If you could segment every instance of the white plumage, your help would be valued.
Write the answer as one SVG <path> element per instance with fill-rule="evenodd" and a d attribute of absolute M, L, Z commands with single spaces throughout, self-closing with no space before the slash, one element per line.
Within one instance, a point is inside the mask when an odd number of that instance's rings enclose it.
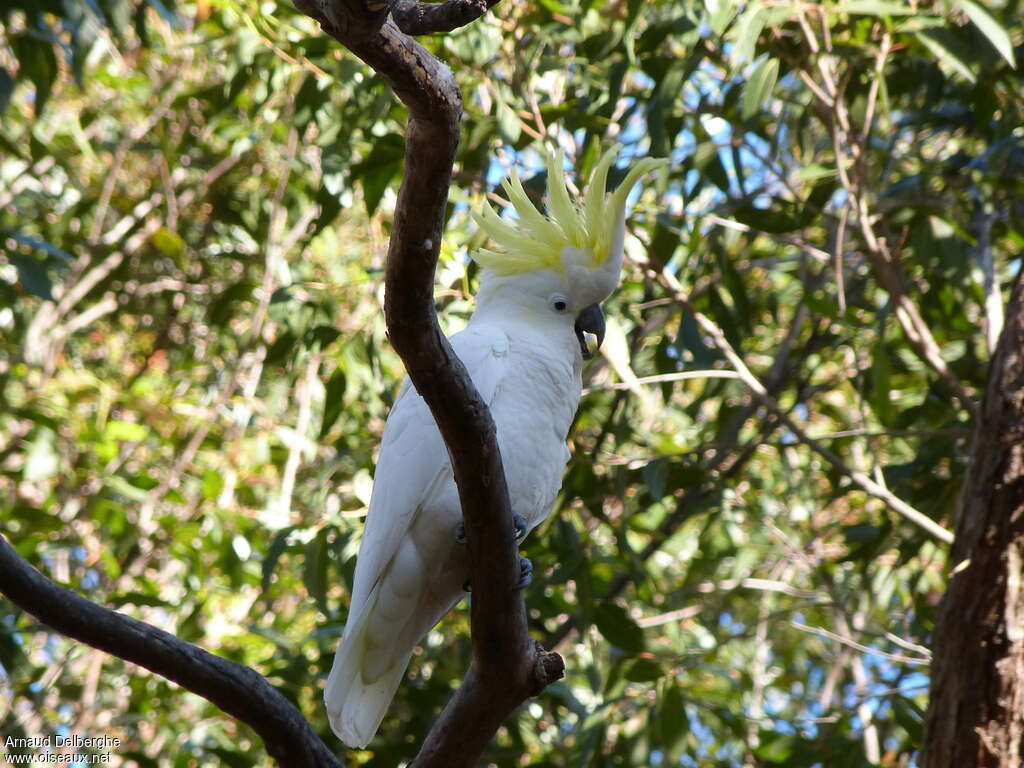
<path fill-rule="evenodd" d="M 450 339 L 494 418 L 513 511 L 525 518 L 528 530 L 537 526 L 551 510 L 569 454 L 565 442 L 581 395 L 581 330 L 574 325 L 580 315 L 607 297 L 617 284 L 621 267 L 626 188 L 658 161 L 640 161 L 614 196 L 604 194 L 605 176 L 615 154 L 609 151 L 595 169 L 586 205 L 568 204 L 559 158 L 548 158 L 549 191 L 554 217 L 522 209 L 526 199 L 516 177 L 508 187 L 527 235 L 534 238 L 556 231 L 567 236 L 550 244 L 555 253 L 487 252 L 475 311 L 467 328 Z M 461 520 L 461 509 L 448 454 L 429 409 L 407 379 L 389 416 L 382 441 L 346 626 L 324 693 L 332 729 L 346 744 L 363 747 L 372 739 L 401 680 L 416 642 L 463 597 L 469 567 L 464 545 L 457 542 L 454 529 Z M 507 222 L 484 218 L 479 221 L 492 238 L 505 245 L 513 231 Z M 560 183 L 552 188 L 555 169 Z"/>

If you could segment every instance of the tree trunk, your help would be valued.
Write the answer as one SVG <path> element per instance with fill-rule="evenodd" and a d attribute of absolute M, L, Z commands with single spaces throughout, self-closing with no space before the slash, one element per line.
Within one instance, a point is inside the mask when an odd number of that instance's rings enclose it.
<path fill-rule="evenodd" d="M 1024 279 L 1018 279 L 992 363 L 966 482 L 951 561 L 952 569 L 948 590 L 941 605 L 935 630 L 930 702 L 922 765 L 926 768 L 1020 768 L 1024 762 Z"/>

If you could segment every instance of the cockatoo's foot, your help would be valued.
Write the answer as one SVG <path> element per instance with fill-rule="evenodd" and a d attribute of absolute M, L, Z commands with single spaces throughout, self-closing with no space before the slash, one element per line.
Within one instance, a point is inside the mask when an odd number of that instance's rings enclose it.
<path fill-rule="evenodd" d="M 520 590 L 524 589 L 532 583 L 532 578 L 533 566 L 531 561 L 520 554 L 518 562 L 520 574 L 514 589 Z M 471 592 L 471 582 L 468 578 L 462 585 L 463 592 Z"/>
<path fill-rule="evenodd" d="M 514 530 L 514 534 L 517 541 L 523 540 L 528 532 L 528 527 L 524 517 L 514 511 L 512 515 Z M 465 524 L 461 520 L 455 527 L 454 536 L 457 543 L 461 545 L 466 545 Z"/>
<path fill-rule="evenodd" d="M 519 562 L 520 576 L 515 588 L 518 590 L 524 589 L 532 583 L 532 578 L 533 566 L 530 560 L 524 556 L 520 555 Z"/>

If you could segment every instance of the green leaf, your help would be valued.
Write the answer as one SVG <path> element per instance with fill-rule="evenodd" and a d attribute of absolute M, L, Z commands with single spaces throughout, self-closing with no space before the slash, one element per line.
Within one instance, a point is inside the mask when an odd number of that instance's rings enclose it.
<path fill-rule="evenodd" d="M 708 14 L 708 24 L 714 34 L 721 34 L 733 19 L 737 8 L 737 3 L 733 0 L 704 0 L 704 4 Z"/>
<path fill-rule="evenodd" d="M 658 663 L 652 659 L 645 658 L 641 658 L 632 662 L 626 669 L 624 673 L 625 679 L 632 682 L 651 682 L 659 679 L 664 675 L 664 671 Z"/>
<path fill-rule="evenodd" d="M 323 415 L 318 439 L 323 439 L 335 422 L 344 408 L 344 396 L 347 384 L 347 379 L 343 370 L 339 367 L 331 376 L 326 385 L 325 390 Z"/>
<path fill-rule="evenodd" d="M 326 535 L 326 529 L 322 529 L 305 547 L 305 556 L 303 566 L 303 580 L 309 593 L 314 599 L 318 608 L 323 614 L 328 615 L 329 611 L 326 597 L 327 585 L 328 545 Z"/>
<path fill-rule="evenodd" d="M 148 493 L 122 477 L 117 475 L 109 475 L 104 480 L 104 485 L 116 493 L 130 500 L 141 503 L 146 500 Z"/>
<path fill-rule="evenodd" d="M 30 236 L 14 230 L 0 230 L 1 234 L 31 248 L 44 252 L 48 256 L 70 264 L 75 258 L 66 251 L 61 249 L 46 241 L 37 237 Z"/>
<path fill-rule="evenodd" d="M 366 157 L 351 167 L 351 177 L 353 181 L 359 180 L 363 188 L 365 205 L 368 213 L 372 215 L 376 210 L 382 197 L 394 177 L 401 171 L 404 154 L 404 143 L 400 137 L 390 134 L 377 140 Z"/>
<path fill-rule="evenodd" d="M 728 174 L 722 161 L 719 150 L 713 141 L 707 140 L 698 144 L 693 156 L 695 167 L 701 172 L 726 195 L 730 194 L 730 183 Z"/>
<path fill-rule="evenodd" d="M 207 470 L 203 473 L 202 486 L 202 494 L 205 499 L 214 499 L 218 497 L 223 489 L 224 485 L 224 476 L 219 472 L 211 470 Z"/>
<path fill-rule="evenodd" d="M 965 12 L 974 24 L 985 36 L 1000 55 L 1009 63 L 1012 68 L 1016 67 L 1013 45 L 1005 29 L 983 8 L 970 0 L 957 0 L 958 7 Z"/>
<path fill-rule="evenodd" d="M 320 349 L 324 349 L 334 342 L 341 334 L 339 330 L 330 326 L 324 325 L 319 325 L 306 332 L 303 339 L 304 345 L 311 348 Z"/>
<path fill-rule="evenodd" d="M 767 13 L 765 8 L 756 3 L 750 3 L 737 22 L 735 32 L 735 44 L 730 58 L 732 66 L 736 67 L 754 59 L 757 42 L 767 20 Z"/>
<path fill-rule="evenodd" d="M 166 600 L 161 599 L 159 595 L 142 593 L 138 591 L 129 591 L 131 592 L 120 593 L 110 596 L 107 600 L 111 605 L 119 607 L 127 605 L 154 607 L 160 607 L 168 605 Z"/>
<path fill-rule="evenodd" d="M 44 265 L 35 259 L 18 254 L 10 254 L 9 259 L 17 271 L 18 279 L 25 291 L 29 294 L 48 301 L 53 301 L 52 288 L 52 282 Z"/>
<path fill-rule="evenodd" d="M 145 426 L 137 423 L 118 420 L 110 420 L 104 428 L 104 439 L 112 441 L 140 442 L 146 439 L 148 432 Z"/>
<path fill-rule="evenodd" d="M 19 64 L 19 78 L 27 78 L 33 85 L 35 90 L 34 101 L 34 109 L 36 116 L 41 114 L 50 95 L 57 73 L 57 61 L 52 45 L 27 35 L 19 35 L 10 42 Z"/>
<path fill-rule="evenodd" d="M 288 539 L 291 533 L 296 530 L 297 526 L 290 526 L 280 530 L 275 534 L 262 565 L 261 587 L 261 591 L 265 593 L 269 590 L 270 585 L 273 574 L 278 562 L 288 546 Z"/>
<path fill-rule="evenodd" d="M 743 89 L 742 106 L 741 114 L 743 119 L 747 120 L 760 111 L 764 103 L 771 95 L 778 77 L 779 63 L 777 59 L 769 58 L 760 64 L 747 81 Z"/>
<path fill-rule="evenodd" d="M 23 479 L 27 482 L 37 482 L 53 476 L 58 472 L 60 465 L 60 458 L 55 446 L 56 436 L 50 429 L 39 429 L 27 453 L 23 470 Z"/>
<path fill-rule="evenodd" d="M 233 768 L 249 768 L 252 764 L 251 755 L 244 751 L 218 746 L 204 748 L 205 752 L 211 755 L 215 755 L 219 759 L 219 763 Z"/>
<path fill-rule="evenodd" d="M 741 207 L 734 211 L 734 218 L 739 222 L 761 232 L 780 234 L 796 231 L 800 226 L 799 221 L 791 214 L 778 208 L 786 205 L 785 201 L 776 199 L 772 201 L 776 208 L 766 209 L 749 205 Z"/>
<path fill-rule="evenodd" d="M 5 111 L 12 95 L 15 85 L 15 81 L 8 71 L 5 67 L 0 67 L 0 116 Z"/>
<path fill-rule="evenodd" d="M 689 730 L 689 723 L 685 710 L 685 703 L 681 688 L 674 680 L 670 680 L 659 698 L 657 709 L 658 716 L 656 722 L 662 745 L 668 759 L 666 764 L 677 765 L 685 745 L 685 740 Z"/>
<path fill-rule="evenodd" d="M 504 103 L 499 103 L 497 107 L 497 118 L 498 126 L 503 138 L 509 143 L 514 144 L 518 141 L 521 135 L 521 123 L 515 111 L 509 106 Z"/>
<path fill-rule="evenodd" d="M 180 264 L 187 248 L 186 243 L 179 234 L 165 227 L 161 227 L 155 231 L 151 237 L 151 242 L 154 247 L 163 254 L 175 260 L 175 262 Z"/>
<path fill-rule="evenodd" d="M 884 426 L 892 426 L 894 417 L 893 405 L 891 401 L 890 366 L 887 346 L 880 340 L 875 346 L 873 353 L 873 361 L 871 373 L 871 387 L 869 401 L 876 415 Z"/>
<path fill-rule="evenodd" d="M 29 660 L 22 648 L 21 638 L 16 631 L 12 631 L 13 623 L 0 622 L 0 664 L 5 670 L 9 678 L 15 681 L 23 676 L 31 677 Z M 4 613 L 9 616 L 13 613 L 8 609 L 8 604 L 4 603 Z"/>
<path fill-rule="evenodd" d="M 972 84 L 976 82 L 976 76 L 974 72 L 953 49 L 948 31 L 936 29 L 918 32 L 915 36 L 924 46 L 928 48 L 940 63 L 951 69 Z"/>
<path fill-rule="evenodd" d="M 693 368 L 702 369 L 710 368 L 715 361 L 721 358 L 721 354 L 704 343 L 703 337 L 692 314 L 687 311 L 681 315 L 678 336 L 676 342 L 677 349 L 687 350 L 693 355 Z"/>
<path fill-rule="evenodd" d="M 645 645 L 643 631 L 629 615 L 624 608 L 614 603 L 606 602 L 598 605 L 594 611 L 594 623 L 606 640 L 624 651 L 632 653 L 638 653 L 644 651 Z"/>
<path fill-rule="evenodd" d="M 289 356 L 298 342 L 298 338 L 290 329 L 283 333 L 272 343 L 267 352 L 265 360 L 267 365 L 281 365 Z"/>
<path fill-rule="evenodd" d="M 858 15 L 868 15 L 881 17 L 914 15 L 918 12 L 908 5 L 897 2 L 887 2 L 883 0 L 847 0 L 836 5 L 833 10 L 834 12 Z"/>
<path fill-rule="evenodd" d="M 797 736 L 790 734 L 762 731 L 759 745 L 754 751 L 754 755 L 765 763 L 779 765 L 789 764 L 799 740 Z"/>
<path fill-rule="evenodd" d="M 923 736 L 924 728 L 925 714 L 915 702 L 908 698 L 901 696 L 896 696 L 892 700 L 894 719 L 905 729 L 912 740 L 916 743 L 920 743 Z"/>

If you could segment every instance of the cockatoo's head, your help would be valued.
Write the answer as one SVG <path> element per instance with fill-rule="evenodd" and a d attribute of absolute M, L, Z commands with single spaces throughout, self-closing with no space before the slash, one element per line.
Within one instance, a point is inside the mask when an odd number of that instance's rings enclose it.
<path fill-rule="evenodd" d="M 640 160 L 629 171 L 613 194 L 605 191 L 608 172 L 619 150 L 616 146 L 605 153 L 594 168 L 581 199 L 574 201 L 567 190 L 563 169 L 563 154 L 542 152 L 547 170 L 547 215 L 540 212 L 529 199 L 515 169 L 502 185 L 518 216 L 517 220 L 504 220 L 488 205 L 472 215 L 480 227 L 501 250 L 480 249 L 472 256 L 485 270 L 481 281 L 480 300 L 496 289 L 513 289 L 522 296 L 525 303 L 539 312 L 550 312 L 571 319 L 584 357 L 591 357 L 583 332 L 593 333 L 601 344 L 604 333 L 604 318 L 600 305 L 618 285 L 622 269 L 626 198 L 640 177 L 668 161 L 647 158 Z"/>

